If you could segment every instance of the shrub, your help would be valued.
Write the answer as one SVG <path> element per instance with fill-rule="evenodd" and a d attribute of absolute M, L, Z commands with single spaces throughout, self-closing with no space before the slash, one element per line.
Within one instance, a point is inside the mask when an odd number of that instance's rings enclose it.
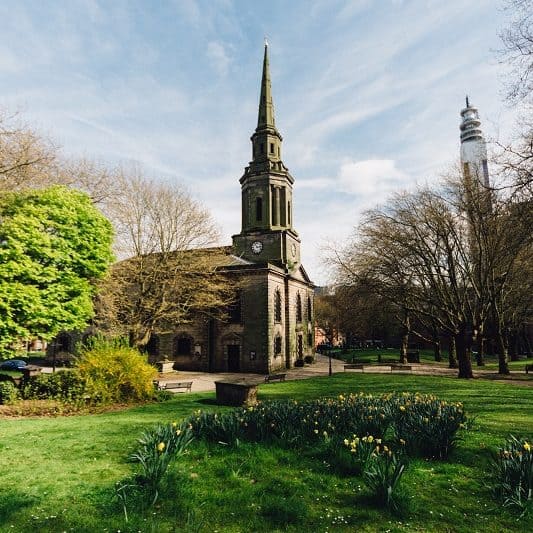
<path fill-rule="evenodd" d="M 492 470 L 492 477 L 495 483 L 494 491 L 497 497 L 502 501 L 504 505 L 518 508 L 524 514 L 530 513 L 533 508 L 533 448 L 532 439 L 527 440 L 518 438 L 510 435 L 503 447 L 499 448 L 491 464 Z"/>
<path fill-rule="evenodd" d="M 15 402 L 19 399 L 20 395 L 19 390 L 13 382 L 9 381 L 0 381 L 0 404 L 11 404 Z"/>
<path fill-rule="evenodd" d="M 315 359 L 314 356 L 310 355 L 306 355 L 304 358 L 304 362 L 307 364 L 310 364 L 314 363 Z"/>
<path fill-rule="evenodd" d="M 296 367 L 303 367 L 304 365 L 304 359 L 303 359 L 300 358 L 295 360 L 294 365 Z"/>
<path fill-rule="evenodd" d="M 399 511 L 401 501 L 399 491 L 399 485 L 406 466 L 405 459 L 385 446 L 381 447 L 378 446 L 367 462 L 363 475 L 363 480 L 374 496 L 379 503 L 394 511 Z"/>
<path fill-rule="evenodd" d="M 132 460 L 139 463 L 141 467 L 141 472 L 136 479 L 138 484 L 145 489 L 153 505 L 158 497 L 161 482 L 172 460 L 183 453 L 193 439 L 191 433 L 187 426 L 174 424 L 157 425 L 154 429 L 144 432 L 138 442 L 139 446 L 131 456 Z"/>
<path fill-rule="evenodd" d="M 125 402 L 151 399 L 154 395 L 153 380 L 156 376 L 157 372 L 136 349 L 130 347 L 123 341 L 107 341 L 100 338 L 91 343 L 90 347 L 83 349 L 75 364 L 81 375 L 87 382 L 87 390 L 92 399 L 101 402 Z"/>
<path fill-rule="evenodd" d="M 76 370 L 71 371 L 62 371 L 49 374 L 40 374 L 25 382 L 22 388 L 22 395 L 24 399 L 52 399 L 62 401 L 69 403 L 75 403 L 84 399 L 86 393 L 87 385 L 85 380 Z"/>
<path fill-rule="evenodd" d="M 398 440 L 406 441 L 406 451 L 411 455 L 417 455 L 429 458 L 446 458 L 458 440 L 457 430 L 465 427 L 467 420 L 462 403 L 449 403 L 438 399 L 431 395 L 405 394 L 396 399 L 395 412 L 393 423 L 394 430 Z"/>

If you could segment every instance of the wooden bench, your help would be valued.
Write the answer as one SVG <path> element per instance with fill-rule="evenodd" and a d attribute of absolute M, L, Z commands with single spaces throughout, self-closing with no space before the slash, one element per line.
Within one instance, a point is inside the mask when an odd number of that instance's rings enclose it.
<path fill-rule="evenodd" d="M 412 371 L 412 367 L 411 365 L 399 364 L 391 364 L 391 372 L 399 370 L 400 371 Z"/>
<path fill-rule="evenodd" d="M 533 372 L 533 364 L 526 364 L 525 369 L 525 373 L 528 374 L 530 370 L 531 371 Z"/>
<path fill-rule="evenodd" d="M 344 367 L 344 371 L 349 370 L 361 370 L 363 373 L 364 371 L 364 366 L 366 365 L 359 363 L 355 363 L 357 364 L 345 364 Z"/>
<path fill-rule="evenodd" d="M 378 354 L 377 359 L 377 363 L 382 364 L 396 364 L 399 362 L 399 358 L 394 359 L 388 358 L 384 358 L 382 354 Z"/>
<path fill-rule="evenodd" d="M 264 379 L 265 383 L 267 383 L 275 381 L 285 381 L 286 374 L 273 374 L 269 375 L 266 375 Z"/>
<path fill-rule="evenodd" d="M 173 390 L 186 389 L 186 392 L 191 392 L 192 382 L 157 382 L 157 386 L 158 390 Z"/>

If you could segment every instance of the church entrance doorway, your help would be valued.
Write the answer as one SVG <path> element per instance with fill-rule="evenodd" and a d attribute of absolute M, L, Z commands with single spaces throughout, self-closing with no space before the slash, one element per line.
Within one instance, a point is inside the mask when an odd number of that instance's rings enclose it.
<path fill-rule="evenodd" d="M 233 344 L 227 346 L 228 362 L 228 372 L 240 372 L 240 345 Z"/>

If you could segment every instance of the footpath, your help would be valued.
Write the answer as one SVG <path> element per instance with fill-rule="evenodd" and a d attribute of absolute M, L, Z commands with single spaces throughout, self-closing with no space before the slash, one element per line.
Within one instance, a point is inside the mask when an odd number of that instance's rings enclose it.
<path fill-rule="evenodd" d="M 169 381 L 192 382 L 191 392 L 207 392 L 216 390 L 215 381 L 222 381 L 243 380 L 264 383 L 264 375 L 249 373 L 212 373 L 188 371 L 179 371 L 170 373 L 159 374 L 159 381 L 163 383 Z M 329 357 L 317 354 L 315 364 L 279 371 L 286 374 L 286 380 L 298 380 L 329 375 Z M 520 379 L 525 377 L 524 372 L 514 372 L 508 377 L 504 377 L 490 370 L 474 370 L 474 377 L 508 383 L 514 385 L 533 386 L 533 379 Z M 446 377 L 457 377 L 457 370 L 430 364 L 416 364 L 410 373 L 400 372 L 405 375 L 420 375 Z M 373 365 L 365 367 L 365 374 L 391 374 L 390 367 Z M 332 373 L 344 373 L 344 361 L 332 358 Z M 400 374 L 394 371 L 395 376 Z M 353 372 L 348 370 L 347 374 Z"/>

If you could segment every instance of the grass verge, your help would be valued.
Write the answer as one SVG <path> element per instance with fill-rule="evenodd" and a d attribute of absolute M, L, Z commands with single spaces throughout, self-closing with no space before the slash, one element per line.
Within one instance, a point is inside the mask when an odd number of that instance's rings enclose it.
<path fill-rule="evenodd" d="M 533 388 L 475 380 L 468 381 L 418 376 L 339 374 L 331 377 L 262 385 L 259 399 L 299 398 L 307 399 L 361 391 L 369 393 L 417 391 L 464 403 L 468 413 L 476 418 L 474 429 L 463 433 L 463 439 L 448 461 L 413 461 L 404 479 L 407 503 L 405 516 L 391 515 L 375 506 L 360 479 L 349 475 L 328 456 L 316 457 L 316 451 L 305 448 L 294 450 L 256 444 L 243 443 L 236 447 L 193 443 L 188 454 L 173 466 L 158 506 L 143 511 L 143 501 L 129 511 L 129 522 L 125 524 L 122 506 L 114 500 L 114 483 L 132 472 L 128 458 L 141 431 L 155 423 L 182 419 L 198 409 L 223 409 L 213 405 L 213 394 L 181 394 L 171 401 L 102 414 L 56 418 L 0 420 L 0 530 L 5 531 L 250 531 L 354 531 L 518 531 L 533 530 L 533 519 L 516 520 L 517 516 L 500 507 L 491 497 L 487 475 L 489 455 L 509 434 L 524 435 L 533 433 Z"/>

